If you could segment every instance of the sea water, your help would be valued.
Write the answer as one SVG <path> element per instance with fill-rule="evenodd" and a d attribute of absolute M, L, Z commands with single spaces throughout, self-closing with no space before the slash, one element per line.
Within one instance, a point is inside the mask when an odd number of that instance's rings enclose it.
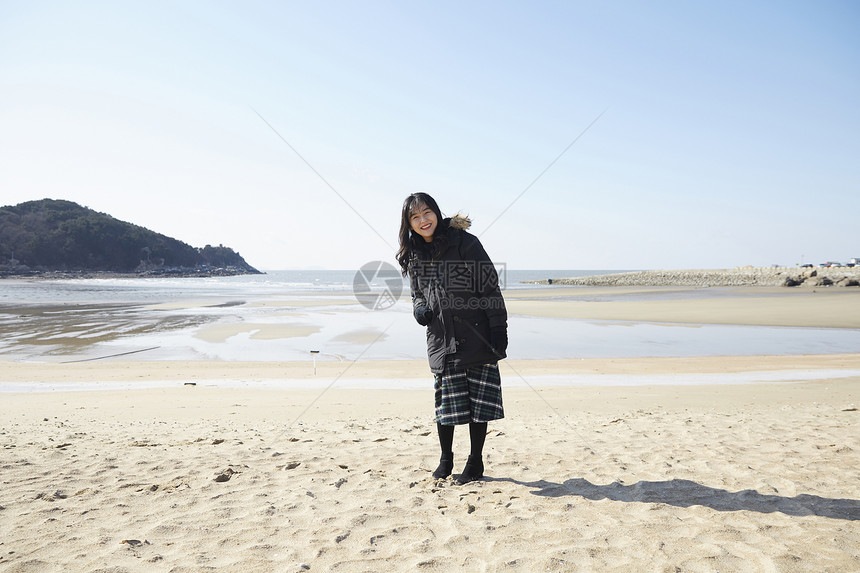
<path fill-rule="evenodd" d="M 252 297 L 262 295 L 300 293 L 352 292 L 358 270 L 274 270 L 264 274 L 223 277 L 163 278 L 119 278 L 0 280 L 0 305 L 25 303 L 44 304 L 66 303 L 161 302 L 197 298 Z M 566 278 L 625 271 L 583 270 L 511 270 L 500 267 L 500 278 L 504 289 L 532 288 L 537 286 L 524 281 Z M 408 289 L 408 281 L 403 279 L 402 289 Z"/>
<path fill-rule="evenodd" d="M 67 362 L 125 356 L 138 360 L 196 360 L 275 361 L 309 360 L 312 351 L 318 360 L 357 360 L 426 359 L 424 330 L 413 321 L 406 283 L 399 285 L 403 295 L 391 305 L 373 311 L 358 303 L 354 294 L 358 271 L 299 270 L 230 277 L 196 278 L 110 278 L 63 280 L 0 280 L 0 360 L 51 362 Z M 509 315 L 510 359 L 721 356 L 732 355 L 833 354 L 855 352 L 860 348 L 860 329 L 840 329 L 720 325 L 696 325 L 531 317 Z M 525 284 L 521 281 L 603 274 L 594 270 L 504 270 L 505 290 L 528 288 L 554 289 L 558 286 Z M 218 325 L 229 327 L 224 337 L 203 336 L 204 331 Z M 304 335 L 287 332 L 292 327 L 310 328 Z"/>

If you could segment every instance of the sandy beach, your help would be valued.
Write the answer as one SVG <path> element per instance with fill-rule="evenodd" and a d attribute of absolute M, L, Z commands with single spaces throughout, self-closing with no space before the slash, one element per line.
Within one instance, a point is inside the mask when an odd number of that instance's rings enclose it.
<path fill-rule="evenodd" d="M 860 353 L 819 354 L 520 359 L 502 362 L 506 418 L 490 425 L 485 451 L 486 479 L 462 486 L 429 476 L 438 459 L 429 373 L 422 359 L 319 361 L 315 374 L 307 361 L 142 360 L 139 356 L 66 364 L 49 361 L 1 361 L 0 400 L 0 572 L 27 571 L 432 571 L 858 571 L 860 561 Z M 857 330 L 860 296 L 852 291 L 801 292 L 761 289 L 642 289 L 618 287 L 511 291 L 505 294 L 512 315 L 658 322 L 662 319 L 695 325 L 724 323 Z M 466 430 L 455 433 L 455 473 L 462 469 L 469 445 Z M 215 339 L 236 327 L 211 325 L 204 331 Z M 300 337 L 306 333 L 285 327 L 271 336 Z"/>

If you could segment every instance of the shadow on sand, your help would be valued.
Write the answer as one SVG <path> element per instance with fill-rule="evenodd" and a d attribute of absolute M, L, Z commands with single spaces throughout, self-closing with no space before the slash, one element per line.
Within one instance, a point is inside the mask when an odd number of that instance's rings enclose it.
<path fill-rule="evenodd" d="M 538 496 L 551 497 L 577 496 L 591 500 L 608 500 L 626 502 L 659 503 L 680 507 L 703 506 L 719 511 L 754 511 L 762 513 L 780 512 L 792 516 L 816 516 L 853 521 L 860 520 L 860 501 L 851 499 L 837 499 L 805 494 L 789 497 L 777 495 L 765 495 L 752 490 L 732 492 L 703 485 L 689 480 L 677 479 L 665 481 L 641 481 L 631 485 L 625 485 L 615 482 L 605 485 L 596 485 L 583 478 L 569 479 L 560 484 L 542 480 L 531 482 L 525 482 L 508 478 L 485 477 L 486 482 L 509 482 L 536 489 L 530 493 Z"/>

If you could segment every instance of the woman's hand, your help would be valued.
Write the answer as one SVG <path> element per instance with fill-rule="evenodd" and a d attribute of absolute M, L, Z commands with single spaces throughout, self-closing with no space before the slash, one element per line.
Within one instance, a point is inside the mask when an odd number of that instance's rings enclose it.
<path fill-rule="evenodd" d="M 508 344 L 507 330 L 503 327 L 496 327 L 491 329 L 490 334 L 490 344 L 491 348 L 498 356 L 502 357 L 506 355 L 506 351 Z"/>
<path fill-rule="evenodd" d="M 414 309 L 413 313 L 416 321 L 422 326 L 427 326 L 432 320 L 434 316 L 433 310 L 425 306 L 421 306 Z"/>

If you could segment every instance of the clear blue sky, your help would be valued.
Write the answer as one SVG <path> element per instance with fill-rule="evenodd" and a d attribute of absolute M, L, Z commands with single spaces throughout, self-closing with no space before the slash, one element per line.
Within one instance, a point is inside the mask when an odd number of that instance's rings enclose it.
<path fill-rule="evenodd" d="M 222 243 L 232 247 L 258 268 L 356 268 L 369 260 L 393 260 L 402 199 L 413 191 L 435 195 L 445 213 L 467 212 L 492 259 L 517 269 L 710 268 L 843 260 L 860 256 L 860 6 L 855 1 L 599 2 L 103 2 L 5 1 L 0 2 L 0 205 L 44 198 L 67 199 L 199 246 Z M 264 116 L 337 192 L 330 189 L 256 114 Z M 530 183 L 602 112 L 600 119 L 523 195 Z"/>

